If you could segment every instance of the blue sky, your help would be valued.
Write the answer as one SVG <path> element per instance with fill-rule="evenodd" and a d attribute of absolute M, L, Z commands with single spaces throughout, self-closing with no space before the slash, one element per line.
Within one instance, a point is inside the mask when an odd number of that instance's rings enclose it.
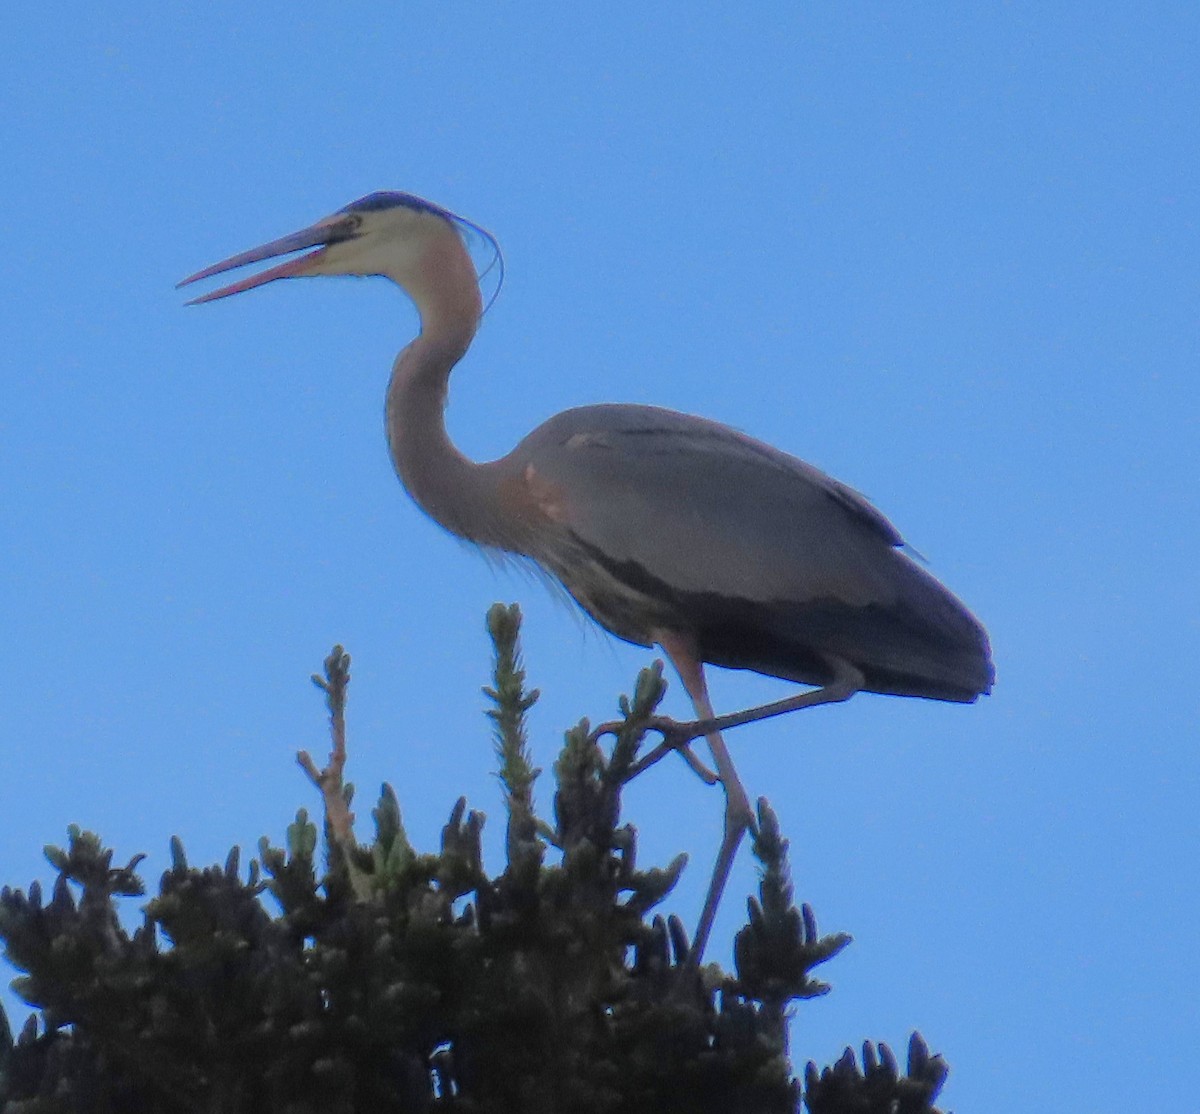
<path fill-rule="evenodd" d="M 410 306 L 383 281 L 295 281 L 186 311 L 172 284 L 207 263 L 297 228 L 376 188 L 424 195 L 494 230 L 507 253 L 508 283 L 452 385 L 449 426 L 464 452 L 491 459 L 560 408 L 598 400 L 654 403 L 717 418 L 797 454 L 868 494 L 990 629 L 999 674 L 995 695 L 970 708 L 871 696 L 741 730 L 729 739 L 749 792 L 769 795 L 791 840 L 798 894 L 856 943 L 827 970 L 834 993 L 799 1010 L 794 1050 L 826 1063 L 865 1037 L 901 1045 L 915 1026 L 953 1065 L 943 1105 L 962 1110 L 1182 1108 L 1199 1087 L 1197 916 L 1200 410 L 1198 12 L 1193 4 L 771 5 L 611 4 L 583 13 L 555 5 L 214 3 L 10 11 L 1 79 L 5 264 L 0 312 L 0 627 L 8 653 L 0 882 L 49 877 L 40 849 L 75 821 L 101 833 L 122 858 L 147 850 L 152 881 L 176 833 L 199 863 L 283 833 L 297 806 L 317 803 L 292 757 L 326 747 L 322 703 L 306 679 L 335 640 L 352 651 L 351 765 L 364 817 L 379 781 L 395 782 L 414 839 L 430 846 L 460 792 L 491 815 L 488 853 L 498 862 L 503 829 L 480 688 L 489 664 L 482 616 L 493 599 L 523 603 L 530 678 L 545 694 L 534 715 L 536 759 L 549 768 L 564 728 L 583 715 L 605 719 L 649 655 L 588 627 L 532 579 L 495 569 L 425 520 L 396 484 L 384 447 L 380 405 L 390 362 L 417 326 Z M 693 922 L 719 836 L 720 801 L 677 764 L 663 763 L 627 795 L 645 862 L 693 856 L 671 907 Z M 726 710 L 786 693 L 781 683 L 714 670 L 714 702 Z M 754 869 L 743 856 L 732 879 L 710 954 L 726 961 Z"/>

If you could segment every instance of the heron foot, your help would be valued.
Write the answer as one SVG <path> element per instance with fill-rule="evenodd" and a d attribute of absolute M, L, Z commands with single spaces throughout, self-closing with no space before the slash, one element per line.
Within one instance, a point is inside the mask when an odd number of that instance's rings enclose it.
<path fill-rule="evenodd" d="M 668 717 L 655 716 L 646 722 L 645 729 L 662 735 L 662 741 L 631 766 L 624 778 L 627 783 L 671 753 L 678 752 L 690 769 L 707 785 L 716 785 L 722 779 L 696 756 L 690 745 L 699 735 L 692 730 L 693 722 L 682 724 Z M 596 740 L 606 735 L 616 735 L 627 726 L 623 721 L 612 721 L 600 725 L 591 732 L 591 739 Z"/>
<path fill-rule="evenodd" d="M 834 680 L 824 686 L 773 702 L 736 712 L 682 723 L 666 717 L 651 717 L 646 726 L 663 734 L 665 743 L 669 739 L 673 749 L 682 748 L 693 740 L 747 724 L 782 715 L 804 708 L 845 701 L 862 690 L 865 680 L 861 672 L 850 664 L 839 660 L 833 663 L 836 671 Z"/>
<path fill-rule="evenodd" d="M 689 745 L 699 736 L 691 730 L 693 723 L 681 724 L 668 717 L 653 717 L 646 726 L 662 736 L 662 741 L 632 766 L 626 779 L 630 780 L 672 752 L 678 752 L 693 772 L 707 785 L 715 785 L 721 781 L 720 776 L 702 763 Z"/>

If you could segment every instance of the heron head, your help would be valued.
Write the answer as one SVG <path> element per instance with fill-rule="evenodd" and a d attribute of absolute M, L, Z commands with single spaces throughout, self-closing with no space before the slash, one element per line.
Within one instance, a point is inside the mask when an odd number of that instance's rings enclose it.
<path fill-rule="evenodd" d="M 453 233 L 462 239 L 480 277 L 502 263 L 496 240 L 483 230 L 435 204 L 407 193 L 382 191 L 365 196 L 304 229 L 233 256 L 193 274 L 179 283 L 179 287 L 249 264 L 285 255 L 293 256 L 280 264 L 187 302 L 191 305 L 215 300 L 284 278 L 330 275 L 387 276 L 408 289 L 417 278 L 429 247 Z M 293 254 L 310 248 L 317 249 L 301 256 Z"/>

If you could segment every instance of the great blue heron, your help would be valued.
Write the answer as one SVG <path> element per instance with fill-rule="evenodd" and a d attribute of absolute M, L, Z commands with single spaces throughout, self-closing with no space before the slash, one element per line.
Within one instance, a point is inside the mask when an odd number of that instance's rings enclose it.
<path fill-rule="evenodd" d="M 673 728 L 672 742 L 709 781 L 721 781 L 726 798 L 723 840 L 692 948 L 693 960 L 702 955 L 732 861 L 755 817 L 720 732 L 727 727 L 868 692 L 969 703 L 990 690 L 993 678 L 988 639 L 981 625 L 955 597 L 904 553 L 900 534 L 863 496 L 802 461 L 714 421 L 644 405 L 597 405 L 567 410 L 538 427 L 505 456 L 487 463 L 471 462 L 450 443 L 443 417 L 450 373 L 470 345 L 483 310 L 479 276 L 466 244 L 481 237 L 498 263 L 500 251 L 491 235 L 437 205 L 405 193 L 378 191 L 311 226 L 208 267 L 180 286 L 242 265 L 311 248 L 318 249 L 193 300 L 203 303 L 283 278 L 329 275 L 389 277 L 409 295 L 420 314 L 420 333 L 395 360 L 386 401 L 386 426 L 391 455 L 400 480 L 421 509 L 447 530 L 482 546 L 530 558 L 558 580 L 587 613 L 617 637 L 642 646 L 661 645 L 691 697 L 698 721 Z M 754 671 L 817 687 L 781 701 L 717 718 L 708 697 L 704 663 Z M 686 743 L 705 736 L 717 771 L 711 775 L 688 753 Z"/>

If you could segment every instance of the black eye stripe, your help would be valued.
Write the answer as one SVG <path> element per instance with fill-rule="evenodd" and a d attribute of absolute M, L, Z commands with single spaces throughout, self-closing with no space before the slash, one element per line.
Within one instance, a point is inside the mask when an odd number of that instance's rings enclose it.
<path fill-rule="evenodd" d="M 357 237 L 362 223 L 362 217 L 356 214 L 350 214 L 335 224 L 331 224 L 326 244 L 332 244 L 344 242 Z"/>
<path fill-rule="evenodd" d="M 365 214 L 403 208 L 413 212 L 437 216 L 455 227 L 466 243 L 481 279 L 495 272 L 495 288 L 487 302 L 488 306 L 494 301 L 503 282 L 504 267 L 502 254 L 494 236 L 481 227 L 440 206 L 415 195 L 399 191 L 378 191 L 353 201 L 338 211 L 344 217 L 333 229 L 328 243 L 344 242 L 358 236 Z M 481 265 L 478 248 L 485 250 L 486 256 Z"/>

